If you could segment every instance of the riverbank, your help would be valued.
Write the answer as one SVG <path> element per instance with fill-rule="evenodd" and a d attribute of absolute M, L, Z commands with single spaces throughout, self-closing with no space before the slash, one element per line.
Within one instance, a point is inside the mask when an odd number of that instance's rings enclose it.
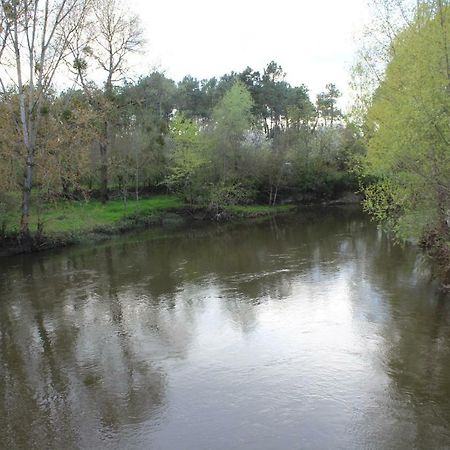
<path fill-rule="evenodd" d="M 295 205 L 281 205 L 277 206 L 253 205 L 227 206 L 219 212 L 213 212 L 202 206 L 191 207 L 185 204 L 179 197 L 171 195 L 161 195 L 142 199 L 138 201 L 132 200 L 125 202 L 121 200 L 112 200 L 105 204 L 97 201 L 86 201 L 60 202 L 45 206 L 37 213 L 33 214 L 33 220 L 31 224 L 32 236 L 32 244 L 25 247 L 19 243 L 18 236 L 18 228 L 19 218 L 17 214 L 11 214 L 6 217 L 7 228 L 4 236 L 0 241 L 0 256 L 6 256 L 23 253 L 40 251 L 88 242 L 96 242 L 132 231 L 154 226 L 180 225 L 192 221 L 203 221 L 214 220 L 219 221 L 258 218 L 287 213 L 296 209 Z"/>

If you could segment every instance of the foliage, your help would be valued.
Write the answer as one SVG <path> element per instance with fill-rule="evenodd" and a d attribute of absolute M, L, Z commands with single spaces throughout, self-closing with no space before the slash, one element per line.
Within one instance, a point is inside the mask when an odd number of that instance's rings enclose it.
<path fill-rule="evenodd" d="M 120 195 L 124 211 L 133 210 L 131 197 L 138 201 L 150 192 L 163 192 L 164 188 L 180 196 L 186 204 L 209 207 L 214 211 L 222 211 L 231 206 L 244 206 L 256 200 L 274 206 L 285 200 L 294 198 L 298 193 L 320 198 L 338 195 L 341 189 L 354 189 L 347 176 L 351 159 L 360 151 L 356 132 L 337 120 L 336 89 L 330 94 L 332 106 L 320 109 L 312 103 L 305 85 L 291 86 L 285 81 L 285 73 L 277 63 L 271 62 L 260 72 L 248 67 L 240 73 L 234 72 L 206 80 L 198 80 L 188 75 L 178 84 L 156 71 L 140 78 L 135 82 L 121 80 L 128 72 L 126 62 L 128 54 L 139 49 L 140 33 L 129 28 L 134 16 L 129 13 L 120 18 L 110 6 L 110 0 L 101 0 L 95 17 L 123 25 L 124 39 L 129 41 L 130 47 L 115 36 L 97 35 L 92 28 L 90 12 L 84 19 L 88 22 L 79 28 L 69 46 L 70 69 L 78 84 L 78 88 L 59 93 L 49 88 L 40 101 L 39 124 L 33 156 L 33 191 L 29 225 L 35 230 L 38 224 L 44 230 L 50 230 L 48 214 L 50 204 L 57 205 L 62 199 L 115 198 Z M 23 186 L 23 165 L 27 155 L 17 123 L 20 119 L 20 101 L 16 88 L 12 87 L 0 99 L 0 192 L 13 201 L 13 211 L 18 210 L 20 203 L 18 192 Z M 94 83 L 94 73 L 98 65 L 109 68 L 107 46 L 117 46 L 125 52 L 118 71 L 105 70 L 104 83 Z M 7 217 L 9 229 L 18 216 L 8 208 L 1 216 Z"/>
<path fill-rule="evenodd" d="M 318 116 L 323 119 L 325 126 L 329 122 L 332 127 L 334 122 L 342 117 L 342 112 L 338 109 L 337 105 L 337 101 L 341 95 L 340 91 L 336 87 L 334 84 L 331 83 L 326 85 L 326 91 L 318 94 L 317 99 L 317 106 Z"/>
<path fill-rule="evenodd" d="M 17 144 L 22 155 L 23 180 L 21 184 L 22 191 L 21 238 L 26 246 L 29 239 L 29 226 L 31 201 L 34 179 L 35 156 L 41 144 L 38 140 L 40 134 L 42 135 L 42 119 L 47 113 L 46 101 L 52 90 L 52 82 L 66 54 L 68 48 L 75 34 L 81 29 L 88 7 L 88 2 L 84 0 L 69 0 L 61 2 L 54 0 L 49 0 L 45 2 L 21 0 L 10 2 L 2 1 L 0 5 L 0 58 L 2 69 L 0 73 L 0 92 L 2 99 L 8 102 L 11 116 L 15 116 L 18 108 L 19 113 L 15 119 L 15 127 L 20 139 L 12 141 Z"/>
<path fill-rule="evenodd" d="M 215 184 L 210 187 L 208 208 L 217 213 L 226 208 L 227 206 L 243 204 L 248 202 L 251 194 L 247 188 L 246 188 L 239 182 L 222 181 L 216 184 Z"/>
<path fill-rule="evenodd" d="M 57 99 L 49 98 L 47 102 L 47 112 L 42 118 L 42 123 L 45 131 L 39 134 L 39 145 L 36 153 L 35 172 L 35 183 L 41 192 L 45 192 L 47 200 L 60 197 L 87 196 L 88 192 L 83 182 L 89 171 L 90 159 L 90 149 L 97 137 L 96 116 L 85 97 L 74 91 L 68 91 L 62 93 Z"/>
<path fill-rule="evenodd" d="M 174 192 L 181 194 L 185 200 L 190 204 L 198 203 L 202 201 L 201 196 L 204 192 L 205 170 L 207 170 L 208 161 L 199 128 L 193 121 L 180 112 L 170 123 L 170 132 L 169 136 L 172 144 L 172 151 L 170 157 L 170 166 L 169 173 L 165 180 L 165 184 Z"/>
<path fill-rule="evenodd" d="M 449 29 L 450 9 L 439 2 L 430 2 L 417 12 L 415 21 L 401 31 L 392 43 L 392 50 L 383 81 L 376 92 L 368 114 L 368 152 L 364 167 L 364 175 L 379 178 L 379 182 L 366 188 L 366 208 L 379 220 L 394 230 L 399 238 L 419 238 L 428 225 L 438 225 L 446 234 L 448 230 L 447 222 L 450 203 L 450 154 L 449 150 L 450 134 L 450 123 L 448 119 L 450 104 Z"/>
<path fill-rule="evenodd" d="M 213 110 L 212 121 L 212 125 L 209 136 L 211 145 L 213 149 L 212 156 L 218 179 L 222 182 L 231 179 L 237 178 L 241 160 L 241 150 L 245 137 L 246 130 L 249 130 L 252 124 L 252 110 L 253 104 L 250 93 L 242 82 L 237 81 L 219 102 Z"/>
<path fill-rule="evenodd" d="M 100 182 L 100 192 L 103 203 L 108 200 L 108 192 L 110 179 L 111 145 L 115 138 L 114 128 L 116 123 L 120 121 L 120 106 L 117 85 L 126 80 L 129 69 L 129 58 L 131 54 L 139 52 L 142 48 L 144 42 L 138 16 L 129 11 L 122 0 L 95 0 L 79 30 L 68 44 L 73 61 L 72 68 L 77 82 L 89 100 L 98 117 L 98 139 L 99 160 L 98 167 Z M 93 81 L 99 72 L 103 74 L 104 80 L 103 90 Z"/>

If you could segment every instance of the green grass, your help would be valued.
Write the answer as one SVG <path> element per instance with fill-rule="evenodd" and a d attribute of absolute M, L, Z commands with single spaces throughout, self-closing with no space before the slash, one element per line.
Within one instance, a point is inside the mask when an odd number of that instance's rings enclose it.
<path fill-rule="evenodd" d="M 161 195 L 139 200 L 128 200 L 126 206 L 122 200 L 111 200 L 105 204 L 95 200 L 85 201 L 61 201 L 47 204 L 39 210 L 34 205 L 30 217 L 30 228 L 32 232 L 36 231 L 39 217 L 43 227 L 43 234 L 50 239 L 67 239 L 71 241 L 81 241 L 85 238 L 90 239 L 92 234 L 110 235 L 125 230 L 156 223 L 169 212 L 186 207 L 179 197 L 171 195 Z M 283 213 L 292 210 L 292 205 L 282 205 L 273 207 L 266 205 L 249 205 L 245 206 L 228 206 L 225 211 L 238 218 L 245 218 L 260 217 Z M 7 213 L 7 232 L 13 234 L 17 233 L 19 228 L 20 213 L 18 209 Z"/>
<path fill-rule="evenodd" d="M 277 214 L 290 211 L 296 208 L 292 205 L 279 205 L 275 206 L 263 205 L 234 205 L 226 207 L 226 211 L 232 214 L 240 216 L 255 216 L 264 215 Z"/>
<path fill-rule="evenodd" d="M 165 211 L 182 207 L 183 203 L 178 197 L 166 195 L 142 199 L 138 201 L 134 200 L 128 200 L 125 206 L 122 200 L 111 200 L 104 205 L 98 201 L 66 201 L 49 204 L 40 210 L 40 217 L 43 224 L 45 234 L 87 231 L 109 226 L 115 225 L 128 218 L 157 215 Z M 19 212 L 8 213 L 8 231 L 17 232 L 20 218 Z M 31 229 L 36 231 L 38 212 L 35 208 L 31 214 Z"/>

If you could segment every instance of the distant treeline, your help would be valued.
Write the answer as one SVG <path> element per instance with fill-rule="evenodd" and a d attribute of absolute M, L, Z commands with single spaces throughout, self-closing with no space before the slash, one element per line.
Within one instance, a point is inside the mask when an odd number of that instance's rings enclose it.
<path fill-rule="evenodd" d="M 54 199 L 99 197 L 106 202 L 111 195 L 137 198 L 144 193 L 159 191 L 178 192 L 189 203 L 220 209 L 222 205 L 256 202 L 272 204 L 288 197 L 318 198 L 327 197 L 353 186 L 354 181 L 347 169 L 353 155 L 362 151 L 356 132 L 344 125 L 343 116 L 337 105 L 340 93 L 332 83 L 313 102 L 305 85 L 294 87 L 285 81 L 285 73 L 277 63 L 271 62 L 261 73 L 248 68 L 243 71 L 205 80 L 198 80 L 189 75 L 177 83 L 160 72 L 153 72 L 134 83 L 128 82 L 120 86 L 89 87 L 47 94 L 39 110 L 41 125 L 37 138 L 33 182 L 34 204 L 41 204 Z M 0 103 L 1 124 L 0 163 L 3 208 L 19 206 L 17 194 L 23 186 L 23 169 L 26 156 L 16 125 L 19 117 L 18 98 L 12 93 Z"/>
<path fill-rule="evenodd" d="M 312 100 L 305 86 L 290 86 L 279 63 L 271 62 L 260 72 L 248 68 L 243 71 L 205 80 L 198 80 L 189 75 L 177 83 L 158 71 L 129 83 L 130 55 L 141 51 L 144 44 L 142 28 L 138 17 L 123 0 L 49 0 L 31 3 L 26 0 L 0 3 L 0 210 L 3 221 L 12 216 L 7 210 L 20 207 L 20 239 L 29 242 L 31 218 L 45 204 L 54 199 L 99 197 L 105 203 L 111 195 L 121 194 L 125 201 L 130 192 L 137 198 L 144 192 L 167 190 L 181 194 L 189 203 L 214 208 L 229 204 L 262 201 L 273 205 L 292 191 L 311 196 L 329 195 L 348 183 L 347 165 L 353 154 L 361 152 L 356 133 L 345 127 L 337 103 L 340 93 L 334 84 L 328 84 L 323 92 Z M 54 89 L 56 73 L 73 84 L 73 89 L 61 93 Z"/>

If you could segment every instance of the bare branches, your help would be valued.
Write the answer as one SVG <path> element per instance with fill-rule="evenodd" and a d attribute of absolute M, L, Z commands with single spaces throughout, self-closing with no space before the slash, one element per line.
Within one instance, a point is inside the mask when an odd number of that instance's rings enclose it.
<path fill-rule="evenodd" d="M 22 86 L 26 85 L 29 91 L 37 94 L 37 98 L 41 97 L 42 93 L 49 89 L 62 60 L 67 53 L 68 46 L 73 35 L 74 30 L 82 24 L 82 19 L 86 12 L 91 0 L 22 0 L 18 1 L 0 0 L 0 60 L 1 64 L 0 79 L 3 86 L 14 85 L 17 90 L 21 90 L 19 83 L 17 71 L 20 65 Z M 35 108 L 35 101 L 29 107 Z"/>
<path fill-rule="evenodd" d="M 412 23 L 417 10 L 411 0 L 369 0 L 372 19 L 369 26 L 367 25 L 359 38 L 359 49 L 357 53 L 356 62 L 352 69 L 352 88 L 353 104 L 352 119 L 361 124 L 361 119 L 365 114 L 375 92 L 384 79 L 386 67 L 395 55 L 398 36 L 400 32 Z"/>
<path fill-rule="evenodd" d="M 107 91 L 111 91 L 114 84 L 123 80 L 129 70 L 129 56 L 134 53 L 139 52 L 144 42 L 138 17 L 125 10 L 123 3 L 118 0 L 95 0 L 95 5 L 92 10 L 92 14 L 87 18 L 82 33 L 77 34 L 76 38 L 71 45 L 72 54 L 74 59 L 72 69 L 76 74 L 77 80 L 84 89 L 93 85 L 87 81 L 88 68 L 92 71 L 99 69 L 105 74 L 104 83 Z"/>
<path fill-rule="evenodd" d="M 35 159 L 38 142 L 37 138 L 41 120 L 40 109 L 42 103 L 49 92 L 55 75 L 68 49 L 75 31 L 82 26 L 90 0 L 0 0 L 0 85 L 5 96 L 11 82 L 18 99 L 20 118 L 18 129 L 21 134 L 24 153 L 24 177 L 22 189 L 22 204 L 21 233 L 25 236 L 29 236 L 29 216 Z"/>
<path fill-rule="evenodd" d="M 24 170 L 21 232 L 26 236 L 29 231 L 29 214 L 36 152 L 43 142 L 37 138 L 43 119 L 41 110 L 51 90 L 54 79 L 63 62 L 73 58 L 71 70 L 91 100 L 98 97 L 96 85 L 87 78 L 88 63 L 92 60 L 94 71 L 99 69 L 106 73 L 105 85 L 107 93 L 112 91 L 113 84 L 124 78 L 128 65 L 128 56 L 139 50 L 142 44 L 142 34 L 137 17 L 129 14 L 121 5 L 118 0 L 0 0 L 0 87 L 5 97 L 9 92 L 13 92 L 17 102 L 10 112 L 17 117 L 17 104 L 19 111 L 17 129 L 21 136 L 24 162 Z M 108 129 L 108 101 L 107 96 L 96 105 L 100 115 L 105 117 L 105 129 Z M 107 146 L 107 136 L 103 141 Z"/>
<path fill-rule="evenodd" d="M 75 34 L 70 46 L 73 59 L 71 69 L 95 110 L 102 124 L 99 139 L 101 191 L 102 202 L 108 201 L 108 161 L 111 142 L 111 124 L 117 112 L 117 106 L 113 100 L 113 95 L 114 84 L 124 79 L 129 69 L 129 56 L 133 53 L 139 51 L 143 44 L 142 33 L 138 18 L 124 9 L 124 4 L 118 0 L 94 0 L 95 4 L 90 15 L 86 16 L 84 26 Z M 104 84 L 105 91 L 101 93 L 93 80 L 99 71 L 105 75 Z"/>

